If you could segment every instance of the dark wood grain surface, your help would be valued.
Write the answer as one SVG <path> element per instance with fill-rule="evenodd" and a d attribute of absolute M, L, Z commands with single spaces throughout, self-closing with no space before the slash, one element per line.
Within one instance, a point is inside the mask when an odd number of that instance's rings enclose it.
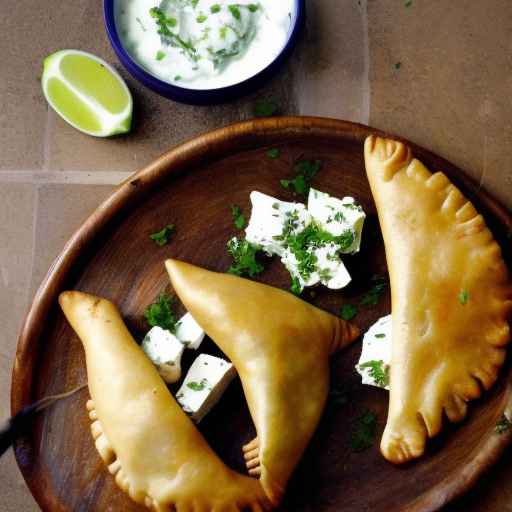
<path fill-rule="evenodd" d="M 309 118 L 276 118 L 249 122 L 212 132 L 174 149 L 124 183 L 80 228 L 54 263 L 37 294 L 20 336 L 13 375 L 12 412 L 44 396 L 65 391 L 87 380 L 82 347 L 59 310 L 55 299 L 61 290 L 73 288 L 103 296 L 117 303 L 136 338 L 141 339 L 147 327 L 143 320 L 143 309 L 169 286 L 162 261 L 170 256 L 214 270 L 225 271 L 230 265 L 225 242 L 236 234 L 229 207 L 237 203 L 249 215 L 249 193 L 256 189 L 289 200 L 294 198 L 280 187 L 279 180 L 292 175 L 292 163 L 299 158 L 322 159 L 323 167 L 313 185 L 336 196 L 353 195 L 368 213 L 361 253 L 346 260 L 354 282 L 340 293 L 321 289 L 305 293 L 305 299 L 336 314 L 344 302 L 355 301 L 369 288 L 372 275 L 387 273 L 383 244 L 363 164 L 363 140 L 373 129 L 340 121 Z M 378 452 L 378 437 L 374 447 L 358 454 L 351 451 L 349 440 L 355 419 L 368 409 L 378 415 L 378 435 L 382 434 L 387 412 L 387 392 L 362 386 L 353 368 L 360 352 L 359 344 L 333 358 L 333 386 L 345 390 L 347 404 L 330 403 L 315 436 L 293 478 L 282 510 L 290 512 L 397 511 L 434 511 L 470 488 L 484 471 L 494 463 L 511 438 L 511 433 L 495 434 L 494 426 L 511 400 L 510 365 L 506 366 L 498 383 L 483 399 L 471 406 L 468 419 L 460 426 L 446 428 L 443 434 L 430 443 L 426 457 L 401 469 L 388 464 Z M 44 511 L 133 511 L 141 509 L 118 489 L 97 455 L 89 431 L 89 421 L 84 406 L 89 394 L 85 390 L 51 408 L 39 417 L 31 433 L 15 446 L 16 459 L 31 490 Z M 255 433 L 239 382 L 233 383 L 217 408 L 203 422 L 200 429 L 220 456 L 235 469 L 244 470 L 239 447 Z M 431 153 L 413 146 L 416 155 L 433 170 L 443 170 L 476 204 L 505 248 L 512 220 L 506 211 L 455 167 Z M 362 309 L 355 322 L 364 330 L 391 308 L 388 294 L 376 307 Z M 270 261 L 261 281 L 286 288 L 290 281 L 279 261 Z M 171 244 L 161 249 L 149 240 L 150 234 L 169 222 L 178 226 Z M 273 161 L 265 155 L 270 146 L 281 148 L 281 157 Z M 219 351 L 208 339 L 201 348 L 213 354 Z M 185 369 L 191 362 L 191 355 L 185 359 Z"/>

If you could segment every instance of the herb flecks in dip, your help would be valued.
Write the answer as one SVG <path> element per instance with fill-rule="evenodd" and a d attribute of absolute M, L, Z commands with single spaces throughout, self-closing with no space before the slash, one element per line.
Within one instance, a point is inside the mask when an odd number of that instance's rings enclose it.
<path fill-rule="evenodd" d="M 133 59 L 153 75 L 167 82 L 193 89 L 210 89 L 228 86 L 248 79 L 269 65 L 285 46 L 290 28 L 294 6 L 294 0 L 240 0 L 236 1 L 208 0 L 116 0 L 116 26 L 123 45 Z"/>

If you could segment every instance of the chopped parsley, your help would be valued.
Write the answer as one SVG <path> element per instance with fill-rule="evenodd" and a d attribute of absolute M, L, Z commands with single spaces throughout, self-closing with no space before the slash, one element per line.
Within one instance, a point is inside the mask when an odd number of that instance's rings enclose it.
<path fill-rule="evenodd" d="M 172 308 L 175 302 L 175 299 L 163 293 L 158 297 L 157 301 L 147 307 L 144 313 L 144 316 L 149 325 L 153 327 L 157 326 L 170 331 L 170 332 L 175 333 L 178 321 Z"/>
<path fill-rule="evenodd" d="M 219 13 L 221 11 L 221 7 L 220 4 L 215 4 L 210 7 L 210 10 L 213 15 L 214 14 Z"/>
<path fill-rule="evenodd" d="M 512 424 L 512 422 L 507 418 L 505 414 L 503 414 L 498 422 L 496 423 L 495 428 L 495 432 L 498 434 L 502 434 L 506 432 L 511 428 Z"/>
<path fill-rule="evenodd" d="M 259 274 L 264 270 L 264 266 L 257 261 L 257 254 L 260 248 L 245 240 L 240 240 L 235 237 L 227 243 L 228 252 L 232 257 L 234 261 L 232 266 L 228 269 L 228 273 L 240 276 L 246 276 L 253 277 Z"/>
<path fill-rule="evenodd" d="M 250 4 L 246 7 L 248 7 L 249 11 L 253 13 L 257 11 L 259 9 L 259 5 L 257 4 Z"/>
<path fill-rule="evenodd" d="M 270 159 L 275 159 L 279 158 L 281 153 L 279 148 L 272 148 L 267 151 L 266 154 Z"/>
<path fill-rule="evenodd" d="M 280 181 L 282 187 L 293 192 L 294 194 L 306 196 L 309 192 L 310 184 L 312 180 L 321 168 L 322 164 L 320 160 L 299 160 L 294 167 L 296 174 L 294 178 L 290 180 L 284 179 Z"/>
<path fill-rule="evenodd" d="M 232 15 L 236 20 L 241 20 L 241 13 L 238 5 L 232 4 L 227 6 Z"/>
<path fill-rule="evenodd" d="M 192 381 L 188 383 L 187 382 L 187 387 L 192 390 L 195 391 L 203 391 L 206 387 L 208 383 L 207 379 L 203 378 L 200 382 Z"/>
<path fill-rule="evenodd" d="M 169 243 L 171 236 L 175 230 L 175 224 L 169 224 L 159 231 L 150 235 L 150 239 L 154 241 L 160 247 L 164 246 Z"/>
<path fill-rule="evenodd" d="M 458 296 L 458 299 L 461 305 L 465 305 L 468 303 L 470 296 L 468 290 L 464 289 L 462 290 L 461 290 Z"/>
<path fill-rule="evenodd" d="M 372 360 L 367 362 L 360 365 L 359 366 L 360 369 L 368 369 L 370 377 L 374 380 L 377 385 L 381 387 L 385 387 L 389 385 L 389 366 L 384 364 L 383 360 Z"/>
<path fill-rule="evenodd" d="M 377 418 L 376 414 L 369 410 L 365 412 L 355 421 L 351 436 L 351 447 L 354 452 L 361 452 L 373 446 L 376 432 L 377 422 Z"/>
<path fill-rule="evenodd" d="M 239 206 L 233 205 L 232 204 L 231 209 L 231 210 L 234 222 L 236 228 L 240 230 L 244 229 L 246 225 L 246 220 Z"/>
<path fill-rule="evenodd" d="M 199 1 L 200 0 L 191 0 L 191 4 L 194 9 L 195 9 Z"/>
<path fill-rule="evenodd" d="M 204 23 L 208 18 L 206 15 L 202 14 L 198 16 L 197 15 L 196 22 L 200 24 Z"/>
<path fill-rule="evenodd" d="M 168 17 L 165 14 L 159 7 L 154 7 L 149 10 L 150 15 L 154 18 L 158 28 L 157 33 L 172 46 L 181 49 L 188 58 L 195 62 L 199 59 L 196 48 L 189 42 L 184 41 L 178 34 L 174 33 L 171 29 L 177 26 L 177 22 L 176 18 Z"/>
<path fill-rule="evenodd" d="M 166 55 L 166 53 L 161 50 L 158 50 L 155 57 L 157 61 L 160 61 L 164 59 Z"/>
<path fill-rule="evenodd" d="M 365 294 L 363 296 L 360 301 L 360 305 L 365 306 L 372 306 L 377 305 L 384 293 L 387 287 L 387 282 L 385 278 L 381 276 L 372 276 L 373 287 Z"/>
<path fill-rule="evenodd" d="M 300 296 L 303 290 L 303 287 L 301 283 L 299 278 L 295 276 L 291 276 L 291 283 L 290 290 L 294 295 L 299 296 Z"/>
<path fill-rule="evenodd" d="M 270 117 L 276 115 L 279 109 L 276 102 L 270 99 L 261 99 L 256 102 L 254 108 L 254 115 L 257 117 Z"/>
<path fill-rule="evenodd" d="M 352 320 L 356 317 L 358 313 L 358 307 L 352 304 L 343 304 L 340 311 L 340 316 L 343 320 L 348 321 Z"/>
<path fill-rule="evenodd" d="M 181 75 L 176 75 L 174 78 L 175 81 L 180 81 L 182 79 Z"/>
<path fill-rule="evenodd" d="M 380 334 L 375 334 L 375 338 L 381 339 L 386 337 L 387 336 L 383 333 L 378 333 Z"/>

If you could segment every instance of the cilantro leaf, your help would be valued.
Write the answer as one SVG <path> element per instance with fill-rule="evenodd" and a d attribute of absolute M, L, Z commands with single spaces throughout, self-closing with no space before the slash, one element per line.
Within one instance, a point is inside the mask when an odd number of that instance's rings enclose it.
<path fill-rule="evenodd" d="M 228 8 L 231 13 L 236 20 L 240 20 L 241 18 L 241 13 L 239 8 L 238 5 L 232 4 L 227 6 L 229 7 Z"/>
<path fill-rule="evenodd" d="M 158 297 L 157 301 L 147 307 L 144 313 L 145 318 L 149 325 L 153 327 L 157 326 L 167 330 L 173 333 L 176 331 L 177 323 L 177 319 L 172 308 L 175 302 L 175 299 L 163 293 Z"/>
<path fill-rule="evenodd" d="M 150 235 L 150 239 L 154 241 L 160 247 L 164 246 L 169 243 L 171 236 L 175 230 L 175 224 L 169 224 L 159 231 Z"/>
<path fill-rule="evenodd" d="M 360 365 L 359 366 L 360 369 L 369 369 L 369 374 L 374 380 L 377 385 L 381 387 L 385 387 L 389 385 L 389 366 L 384 364 L 383 360 L 372 360 L 367 362 Z"/>
<path fill-rule="evenodd" d="M 385 278 L 381 276 L 372 276 L 372 282 L 375 283 L 371 289 L 362 297 L 359 304 L 363 306 L 372 306 L 377 305 L 384 293 L 387 287 L 387 282 Z"/>
<path fill-rule="evenodd" d="M 240 230 L 244 229 L 246 225 L 246 221 L 244 216 L 240 208 L 236 205 L 232 205 L 231 210 L 234 222 L 236 228 Z"/>
<path fill-rule="evenodd" d="M 208 383 L 207 379 L 203 378 L 200 382 L 192 381 L 187 383 L 187 387 L 192 390 L 195 391 L 203 391 L 206 387 Z"/>
<path fill-rule="evenodd" d="M 373 446 L 377 424 L 377 418 L 376 414 L 368 410 L 363 413 L 356 421 L 351 435 L 351 447 L 354 452 L 361 452 Z"/>
<path fill-rule="evenodd" d="M 281 154 L 280 149 L 276 148 L 272 148 L 267 151 L 266 154 L 270 159 L 275 159 L 279 158 L 280 154 Z"/>
<path fill-rule="evenodd" d="M 341 308 L 340 315 L 341 318 L 346 321 L 350 321 L 356 317 L 358 313 L 358 307 L 352 304 L 343 304 Z"/>
<path fill-rule="evenodd" d="M 277 104 L 274 100 L 266 99 L 261 99 L 256 102 L 254 108 L 254 115 L 257 117 L 270 117 L 276 115 L 279 109 Z"/>
<path fill-rule="evenodd" d="M 470 298 L 470 296 L 468 290 L 464 289 L 462 290 L 461 290 L 458 296 L 458 299 L 461 305 L 466 305 L 468 302 Z"/>
<path fill-rule="evenodd" d="M 258 262 L 256 257 L 259 250 L 259 248 L 246 240 L 240 240 L 234 236 L 227 244 L 228 252 L 232 257 L 234 261 L 232 266 L 228 269 L 228 273 L 240 276 L 246 275 L 250 277 L 254 277 L 264 271 L 264 266 Z"/>
<path fill-rule="evenodd" d="M 300 160 L 294 165 L 294 170 L 296 174 L 294 178 L 289 180 L 284 179 L 280 181 L 282 187 L 291 190 L 294 194 L 306 196 L 309 192 L 311 182 L 323 165 L 320 160 Z"/>

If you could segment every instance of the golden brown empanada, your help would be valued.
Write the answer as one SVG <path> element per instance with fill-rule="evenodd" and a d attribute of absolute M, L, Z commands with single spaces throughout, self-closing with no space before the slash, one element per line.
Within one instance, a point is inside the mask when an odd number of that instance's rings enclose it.
<path fill-rule="evenodd" d="M 441 430 L 443 410 L 450 421 L 457 422 L 465 418 L 468 401 L 480 396 L 482 387 L 488 390 L 495 381 L 505 357 L 505 346 L 511 338 L 507 320 L 512 308 L 512 287 L 500 249 L 483 218 L 445 175 L 440 172 L 433 174 L 420 162 L 412 157 L 411 150 L 401 142 L 370 136 L 365 143 L 366 169 L 377 208 L 384 239 L 390 276 L 392 299 L 392 349 L 389 414 L 381 445 L 382 454 L 393 463 L 402 463 L 423 454 L 427 437 L 433 437 Z"/>
<path fill-rule="evenodd" d="M 59 302 L 69 322 L 85 346 L 89 387 L 92 399 L 87 405 L 92 422 L 91 429 L 97 449 L 118 484 L 133 500 L 159 511 L 213 511 L 217 512 L 249 510 L 253 512 L 267 510 L 270 506 L 258 481 L 235 473 L 223 464 L 173 398 L 152 364 L 132 338 L 114 305 L 105 300 L 79 292 L 65 292 L 60 295 Z"/>
<path fill-rule="evenodd" d="M 329 355 L 358 337 L 358 329 L 338 318 L 310 305 L 287 292 L 249 280 L 226 274 L 214 273 L 176 260 L 167 260 L 166 265 L 174 289 L 185 306 L 199 324 L 232 361 L 239 374 L 258 437 L 243 449 L 250 474 L 258 475 L 267 495 L 275 506 L 281 499 L 290 476 L 303 453 L 318 423 L 325 404 L 329 385 Z"/>

